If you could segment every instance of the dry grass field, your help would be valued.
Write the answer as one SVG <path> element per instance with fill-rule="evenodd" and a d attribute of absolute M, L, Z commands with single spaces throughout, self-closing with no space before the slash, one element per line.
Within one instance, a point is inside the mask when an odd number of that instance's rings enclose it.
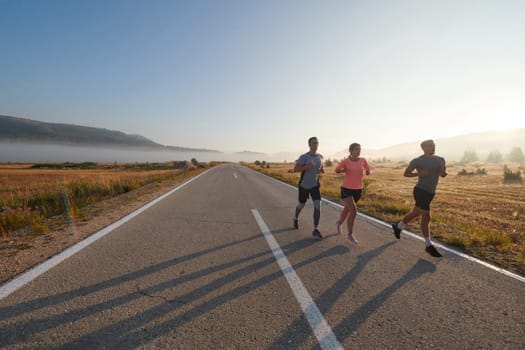
<path fill-rule="evenodd" d="M 504 184 L 503 165 L 486 165 L 482 164 L 470 165 L 448 164 L 448 177 L 440 179 L 436 196 L 432 204 L 432 214 L 431 233 L 435 239 L 472 255 L 525 276 L 525 184 L 518 182 Z M 412 189 L 417 179 L 402 177 L 406 163 L 378 163 L 374 165 L 371 161 L 372 174 L 365 178 L 365 187 L 363 196 L 358 205 L 359 211 L 388 222 L 397 222 L 413 207 Z M 325 168 L 325 173 L 321 178 L 321 190 L 324 197 L 342 204 L 339 196 L 339 189 L 344 175 L 334 173 L 335 166 Z M 299 173 L 291 173 L 294 164 L 271 163 L 269 168 L 248 164 L 252 168 L 292 184 L 298 184 Z M 413 221 L 408 229 L 413 232 L 419 232 L 419 221 Z M 514 171 L 522 170 L 515 164 L 508 167 Z M 485 170 L 487 174 L 478 174 L 479 170 Z M 469 175 L 457 175 L 463 170 Z"/>
<path fill-rule="evenodd" d="M 81 217 L 86 215 L 85 209 L 90 205 L 137 189 L 147 185 L 152 186 L 158 185 L 163 181 L 175 178 L 184 179 L 192 174 L 188 169 L 175 169 L 171 163 L 138 165 L 90 164 L 88 168 L 68 164 L 69 168 L 64 169 L 56 168 L 34 168 L 33 164 L 19 165 L 8 164 L 0 165 L 0 233 L 5 241 L 16 235 L 36 235 L 45 233 L 52 229 L 49 219 L 53 217 L 62 217 L 67 223 L 75 217 Z"/>

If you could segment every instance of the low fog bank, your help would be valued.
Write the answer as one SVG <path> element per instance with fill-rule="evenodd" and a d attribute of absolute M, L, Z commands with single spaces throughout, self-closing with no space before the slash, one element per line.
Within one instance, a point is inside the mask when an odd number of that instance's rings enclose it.
<path fill-rule="evenodd" d="M 281 152 L 273 154 L 268 154 L 250 151 L 231 153 L 196 151 L 158 150 L 135 148 L 122 148 L 95 146 L 73 146 L 50 144 L 13 143 L 0 142 L 0 162 L 22 162 L 33 163 L 56 162 L 119 162 L 123 163 L 144 162 L 159 162 L 189 160 L 194 158 L 201 162 L 217 161 L 236 162 L 253 162 L 257 161 L 276 162 L 293 162 L 308 149 L 297 152 Z M 520 152 L 525 152 L 525 129 L 515 129 L 507 131 L 478 133 L 448 138 L 436 139 L 436 154 L 444 157 L 449 161 L 459 161 L 465 158 L 466 153 L 474 154 L 476 160 L 483 161 L 488 159 L 490 155 L 496 154 L 502 159 L 507 159 L 512 150 L 518 148 Z M 362 155 L 370 160 L 407 161 L 423 153 L 418 142 L 411 142 L 378 149 L 368 148 L 366 144 L 362 144 Z M 344 148 L 334 154 L 322 149 L 318 150 L 326 159 L 339 160 L 348 156 L 348 150 Z"/>
<path fill-rule="evenodd" d="M 47 144 L 5 143 L 0 143 L 0 162 L 5 163 L 9 162 L 22 163 L 68 162 L 118 162 L 122 163 L 145 162 L 163 162 L 177 160 L 190 160 L 194 158 L 201 162 L 217 161 L 238 162 L 242 161 L 247 162 L 254 162 L 255 160 L 278 161 L 293 161 L 297 155 L 293 154 L 280 154 L 273 156 L 249 152 L 231 153 L 192 151 L 194 152 L 162 150 L 152 150 L 136 148 L 126 149 L 118 149 L 106 147 L 84 146 L 71 146 Z"/>

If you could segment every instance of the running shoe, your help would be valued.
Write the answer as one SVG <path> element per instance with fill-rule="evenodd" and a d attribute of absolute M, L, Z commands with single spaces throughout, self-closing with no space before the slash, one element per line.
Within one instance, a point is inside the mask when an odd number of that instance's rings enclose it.
<path fill-rule="evenodd" d="M 298 229 L 299 228 L 298 219 L 293 219 L 293 225 L 294 229 Z"/>
<path fill-rule="evenodd" d="M 322 239 L 323 237 L 319 230 L 318 229 L 314 229 L 312 232 L 312 236 L 315 238 Z"/>
<path fill-rule="evenodd" d="M 426 247 L 425 251 L 429 254 L 434 257 L 442 257 L 442 256 L 436 249 L 433 245 L 429 245 L 431 246 Z"/>
<path fill-rule="evenodd" d="M 398 239 L 400 239 L 400 234 L 402 230 L 398 228 L 398 227 L 396 223 L 393 223 L 392 225 L 394 236 Z"/>
<path fill-rule="evenodd" d="M 347 240 L 351 243 L 355 244 L 355 245 L 359 244 L 359 242 L 355 237 L 353 234 L 347 236 Z"/>
<path fill-rule="evenodd" d="M 341 235 L 341 222 L 340 224 L 339 220 L 337 220 L 336 223 L 337 234 L 340 235 Z"/>

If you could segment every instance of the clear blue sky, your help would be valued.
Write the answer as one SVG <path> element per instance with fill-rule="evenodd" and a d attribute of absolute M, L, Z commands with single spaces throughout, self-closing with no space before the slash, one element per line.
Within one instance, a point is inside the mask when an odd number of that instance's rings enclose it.
<path fill-rule="evenodd" d="M 328 154 L 347 148 L 350 142 L 360 142 L 364 148 L 376 148 L 428 138 L 439 138 L 471 132 L 525 127 L 525 1 L 496 0 L 492 1 L 419 1 L 298 1 L 276 0 L 202 1 L 30 0 L 0 0 L 0 113 L 43 121 L 107 128 L 145 136 L 161 144 L 214 149 L 230 152 L 248 150 L 269 153 L 307 150 L 307 137 L 315 135 L 320 139 L 320 152 Z"/>

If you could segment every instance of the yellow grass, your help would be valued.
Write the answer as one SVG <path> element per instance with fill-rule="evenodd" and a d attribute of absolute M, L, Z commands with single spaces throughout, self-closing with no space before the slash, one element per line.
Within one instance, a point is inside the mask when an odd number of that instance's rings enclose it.
<path fill-rule="evenodd" d="M 431 232 L 433 237 L 447 244 L 515 271 L 525 274 L 525 187 L 522 183 L 510 184 L 503 184 L 503 165 L 483 165 L 488 174 L 482 175 L 461 176 L 457 175 L 462 169 L 475 172 L 478 166 L 448 165 L 449 176 L 440 179 L 436 196 L 432 204 L 432 223 Z M 402 177 L 406 163 L 373 164 L 372 176 L 365 177 L 365 187 L 362 199 L 358 205 L 359 211 L 388 222 L 398 222 L 413 205 L 412 189 L 417 179 Z M 339 189 L 343 178 L 342 174 L 334 174 L 334 166 L 325 168 L 325 173 L 321 177 L 321 190 L 324 197 L 342 203 L 339 197 Z M 249 164 L 253 168 L 292 184 L 297 185 L 299 173 L 290 173 L 294 164 L 271 163 L 270 168 L 266 169 Z M 409 229 L 414 232 L 419 232 L 419 221 L 411 223 Z M 518 165 L 513 165 L 511 169 L 518 170 Z"/>
<path fill-rule="evenodd" d="M 0 170 L 0 234 L 6 239 L 13 234 L 40 234 L 49 231 L 47 219 L 59 215 L 70 221 L 72 217 L 82 217 L 87 206 L 146 185 L 154 185 L 166 180 L 176 178 L 183 179 L 191 175 L 194 171 L 172 169 L 146 170 L 125 165 L 110 168 L 105 165 L 100 165 L 95 169 L 71 169 L 63 170 L 41 169 L 31 169 L 26 165 L 1 165 Z"/>

